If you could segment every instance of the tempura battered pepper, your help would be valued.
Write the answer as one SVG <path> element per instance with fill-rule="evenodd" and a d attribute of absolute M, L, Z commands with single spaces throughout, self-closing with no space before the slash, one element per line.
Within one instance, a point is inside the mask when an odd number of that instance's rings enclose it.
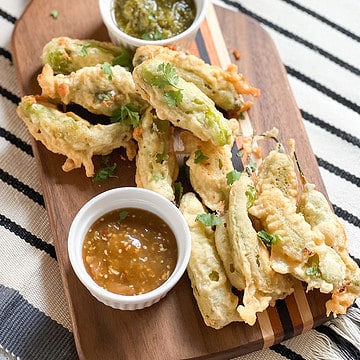
<path fill-rule="evenodd" d="M 108 125 L 93 125 L 71 112 L 65 113 L 60 112 L 56 107 L 45 99 L 39 96 L 26 96 L 22 98 L 17 110 L 19 117 L 24 121 L 33 137 L 44 144 L 46 148 L 54 153 L 62 154 L 68 157 L 62 167 L 65 172 L 84 166 L 86 171 L 86 176 L 90 177 L 94 176 L 94 165 L 92 161 L 93 155 L 106 155 L 111 153 L 115 149 L 121 147 L 126 148 L 129 159 L 133 159 L 136 152 L 136 145 L 132 139 L 132 127 L 121 123 L 116 123 Z"/>
<path fill-rule="evenodd" d="M 332 312 L 335 316 L 338 314 L 345 314 L 348 307 L 352 305 L 356 298 L 360 296 L 360 269 L 354 260 L 349 256 L 348 249 L 347 238 L 344 226 L 340 221 L 331 208 L 327 200 L 323 194 L 315 189 L 315 185 L 305 182 L 304 189 L 298 205 L 298 210 L 304 215 L 305 219 L 311 226 L 313 230 L 321 232 L 324 236 L 324 240 L 325 244 L 335 250 L 340 256 L 346 267 L 345 275 L 342 283 L 334 291 L 331 299 L 326 302 L 327 316 Z"/>
<path fill-rule="evenodd" d="M 169 122 L 165 120 L 160 120 L 156 117 L 155 112 L 150 106 L 143 116 L 139 127 L 134 130 L 134 137 L 138 143 L 138 150 L 136 158 L 136 173 L 135 178 L 137 186 L 152 190 L 162 195 L 171 201 L 175 201 L 175 196 L 173 184 L 177 177 L 178 173 L 178 165 L 175 153 L 173 147 L 173 129 Z"/>
<path fill-rule="evenodd" d="M 48 42 L 44 47 L 41 58 L 42 58 L 43 64 L 49 64 L 56 74 L 69 74 L 84 67 L 93 66 L 107 62 L 111 64 L 114 58 L 123 56 L 124 57 L 128 56 L 126 50 L 109 42 L 103 42 L 95 40 L 83 40 L 66 37 L 57 37 Z M 129 60 L 129 64 L 131 64 L 130 59 Z"/>
<path fill-rule="evenodd" d="M 249 85 L 243 75 L 239 74 L 235 65 L 230 66 L 228 69 L 224 70 L 220 68 L 206 63 L 201 59 L 193 55 L 159 46 L 141 46 L 136 50 L 133 61 L 135 67 L 147 59 L 154 58 L 162 62 L 171 63 L 177 70 L 178 75 L 188 82 L 192 82 L 221 108 L 234 114 L 240 112 L 244 111 L 250 107 L 252 103 L 245 103 L 241 96 L 243 94 L 247 94 L 256 97 L 260 96 L 260 90 Z"/>
<path fill-rule="evenodd" d="M 221 261 L 217 253 L 214 242 L 214 233 L 211 227 L 207 227 L 196 219 L 197 215 L 206 212 L 203 206 L 194 193 L 187 193 L 181 198 L 180 210 L 185 217 L 190 229 L 192 241 L 192 247 L 190 259 L 187 270 L 191 283 L 193 289 L 193 293 L 206 325 L 219 329 L 234 321 L 241 321 L 240 317 L 236 310 L 238 299 L 232 292 L 230 283 L 227 277 Z"/>
<path fill-rule="evenodd" d="M 282 299 L 293 292 L 292 284 L 288 277 L 277 273 L 270 267 L 270 257 L 266 246 L 258 239 L 257 234 L 248 215 L 249 199 L 248 193 L 254 185 L 250 177 L 244 172 L 239 180 L 235 181 L 231 188 L 229 200 L 229 210 L 227 214 L 227 229 L 232 249 L 232 254 L 234 261 L 234 267 L 239 269 L 238 271 L 242 273 L 245 279 L 245 286 L 242 304 L 238 306 L 238 311 L 242 319 L 251 326 L 256 322 L 256 313 L 264 311 L 269 305 L 274 305 L 277 299 Z"/>
<path fill-rule="evenodd" d="M 142 97 L 154 107 L 159 118 L 169 120 L 173 125 L 192 132 L 203 141 L 210 141 L 217 146 L 221 146 L 232 143 L 232 133 L 227 119 L 216 108 L 214 102 L 193 84 L 184 80 L 176 75 L 171 66 L 155 59 L 151 59 L 143 62 L 134 69 L 133 76 L 136 86 Z M 176 86 L 170 80 L 176 80 Z"/>
<path fill-rule="evenodd" d="M 131 74 L 122 67 L 118 65 L 108 67 L 108 74 L 100 64 L 95 66 L 82 68 L 68 75 L 59 74 L 55 76 L 51 67 L 47 63 L 43 68 L 42 72 L 38 77 L 38 81 L 42 91 L 42 95 L 49 98 L 67 105 L 73 103 L 80 105 L 92 113 L 111 116 L 113 111 L 128 103 L 133 103 L 137 105 L 141 108 L 145 108 L 148 106 L 136 92 L 134 83 Z"/>
<path fill-rule="evenodd" d="M 285 151 L 284 147 L 279 143 L 276 144 L 276 149 L 273 150 L 264 158 L 259 167 L 256 178 L 256 188 L 257 192 L 261 192 L 267 189 L 275 187 L 279 188 L 283 193 L 286 196 L 293 199 L 297 199 L 299 191 L 298 188 L 298 181 L 292 158 Z"/>

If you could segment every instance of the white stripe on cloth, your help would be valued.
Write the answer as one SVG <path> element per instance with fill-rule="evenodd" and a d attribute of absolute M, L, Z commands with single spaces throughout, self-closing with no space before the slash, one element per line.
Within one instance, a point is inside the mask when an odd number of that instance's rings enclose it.
<path fill-rule="evenodd" d="M 1 263 L 6 266 L 1 266 L 0 279 L 0 283 L 10 288 L 17 290 L 28 302 L 54 320 L 71 331 L 71 324 L 60 275 L 59 269 L 56 261 L 43 251 L 37 249 L 4 228 L 0 227 L 1 251 Z M 16 258 L 13 257 L 16 252 Z"/>

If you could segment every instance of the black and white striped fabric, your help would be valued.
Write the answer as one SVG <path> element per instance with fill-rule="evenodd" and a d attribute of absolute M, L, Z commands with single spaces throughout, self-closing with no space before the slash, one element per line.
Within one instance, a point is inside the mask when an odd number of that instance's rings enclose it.
<path fill-rule="evenodd" d="M 349 240 L 349 251 L 356 261 L 360 261 L 360 0 L 217 0 L 216 4 L 241 12 L 258 21 L 273 38 L 288 74 L 289 81 L 299 107 L 331 201 L 336 213 L 345 224 Z M 11 37 L 15 23 L 29 2 L 28 0 L 0 0 L 0 240 L 0 359 L 45 360 L 77 359 L 66 300 L 64 294 L 34 158 L 29 134 L 15 112 L 20 96 L 11 51 Z M 242 356 L 240 360 L 270 359 L 360 359 L 360 303 L 358 300 L 345 316 L 341 316 L 299 336 L 283 342 L 268 349 Z"/>

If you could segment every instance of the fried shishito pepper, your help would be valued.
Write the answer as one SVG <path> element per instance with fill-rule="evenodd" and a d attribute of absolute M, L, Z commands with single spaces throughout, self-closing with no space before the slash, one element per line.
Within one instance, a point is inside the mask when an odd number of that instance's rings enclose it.
<path fill-rule="evenodd" d="M 339 255 L 346 266 L 345 275 L 343 281 L 337 289 L 332 293 L 332 298 L 326 302 L 327 316 L 332 312 L 335 316 L 338 314 L 345 314 L 348 307 L 352 305 L 356 298 L 360 296 L 360 270 L 357 264 L 350 256 L 348 252 L 348 242 L 344 226 L 334 213 L 324 195 L 320 192 L 316 190 L 314 184 L 306 183 L 298 205 L 298 210 L 304 215 L 305 219 L 310 225 L 313 231 L 318 231 L 324 235 L 324 241 L 327 246 L 335 250 Z"/>
<path fill-rule="evenodd" d="M 188 192 L 182 198 L 180 204 L 180 210 L 183 214 L 190 228 L 192 243 L 192 247 L 190 259 L 187 269 L 194 295 L 203 318 L 206 325 L 214 328 L 219 329 L 234 321 L 241 321 L 240 317 L 236 310 L 238 301 L 238 297 L 233 294 L 230 283 L 226 275 L 224 268 L 216 250 L 214 242 L 214 232 L 211 228 L 196 220 L 198 214 L 206 213 L 205 209 L 194 193 Z"/>
<path fill-rule="evenodd" d="M 106 155 L 111 153 L 115 148 L 126 147 L 128 159 L 134 159 L 136 152 L 136 145 L 132 138 L 132 127 L 119 123 L 104 125 L 99 124 L 93 125 L 75 114 L 71 112 L 63 113 L 45 99 L 39 96 L 24 96 L 18 106 L 17 111 L 18 116 L 24 121 L 33 137 L 37 140 L 42 142 L 45 147 L 54 153 L 65 155 L 67 158 L 62 167 L 65 172 L 84 166 L 86 171 L 86 176 L 90 177 L 94 176 L 94 165 L 92 161 L 93 155 Z"/>
<path fill-rule="evenodd" d="M 228 120 L 217 110 L 213 101 L 209 98 L 193 84 L 184 80 L 175 73 L 173 68 L 162 62 L 157 60 L 152 59 L 143 62 L 134 69 L 133 76 L 137 89 L 143 98 L 151 104 L 156 110 L 157 115 L 160 119 L 169 120 L 173 125 L 192 132 L 199 138 L 204 141 L 210 141 L 217 146 L 221 146 L 232 143 L 232 132 Z"/>
<path fill-rule="evenodd" d="M 136 173 L 135 178 L 137 186 L 152 190 L 162 195 L 171 201 L 175 201 L 174 184 L 178 174 L 179 169 L 173 145 L 173 128 L 167 120 L 160 120 L 156 117 L 154 109 L 149 107 L 142 117 L 139 127 L 135 128 L 134 133 L 134 137 L 137 141 L 138 145 L 138 151 L 136 157 Z"/>
<path fill-rule="evenodd" d="M 84 108 L 93 113 L 107 116 L 111 116 L 114 110 L 130 102 L 138 105 L 141 109 L 148 106 L 135 91 L 135 85 L 131 73 L 118 65 L 108 67 L 108 72 L 100 65 L 82 68 L 68 75 L 59 74 L 55 76 L 52 69 L 47 63 L 43 68 L 42 72 L 38 77 L 38 81 L 42 91 L 42 95 L 63 104 L 67 105 L 72 103 L 80 105 Z"/>
<path fill-rule="evenodd" d="M 197 56 L 183 52 L 170 49 L 166 47 L 145 45 L 138 48 L 135 53 L 133 60 L 133 65 L 136 66 L 148 59 L 153 58 L 163 62 L 170 63 L 175 67 L 180 77 L 189 82 L 193 83 L 210 98 L 213 100 L 218 107 L 233 114 L 244 111 L 250 107 L 252 103 L 244 102 L 241 95 L 246 94 L 256 97 L 260 95 L 259 89 L 250 86 L 242 74 L 239 74 L 235 65 L 231 65 L 228 69 L 224 70 L 218 67 L 206 63 Z"/>
<path fill-rule="evenodd" d="M 245 286 L 242 302 L 237 309 L 242 319 L 251 326 L 256 322 L 256 313 L 264 311 L 269 305 L 274 305 L 276 300 L 285 298 L 288 295 L 293 292 L 292 282 L 289 277 L 275 272 L 272 268 L 270 262 L 270 255 L 264 243 L 260 241 L 249 217 L 248 212 L 252 197 L 248 195 L 253 192 L 254 185 L 251 179 L 246 173 L 242 173 L 241 178 L 234 182 L 231 188 L 229 199 L 229 210 L 227 214 L 227 229 L 230 241 L 235 268 L 242 273 L 245 279 Z"/>
<path fill-rule="evenodd" d="M 93 66 L 107 62 L 111 64 L 114 58 L 124 55 L 125 51 L 124 49 L 109 42 L 103 42 L 95 40 L 83 40 L 66 37 L 57 37 L 48 42 L 43 48 L 43 51 L 41 56 L 43 64 L 49 64 L 54 71 L 55 74 L 69 74 L 84 67 Z"/>

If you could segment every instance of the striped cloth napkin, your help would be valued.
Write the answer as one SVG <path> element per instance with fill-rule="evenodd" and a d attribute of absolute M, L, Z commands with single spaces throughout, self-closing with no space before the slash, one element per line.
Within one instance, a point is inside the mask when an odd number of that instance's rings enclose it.
<path fill-rule="evenodd" d="M 216 0 L 216 4 L 243 13 L 259 22 L 274 40 L 287 72 L 290 85 L 298 105 L 330 199 L 336 213 L 345 224 L 349 240 L 349 250 L 354 259 L 360 264 L 360 60 L 360 2 L 356 0 L 328 0 L 324 1 L 298 0 Z M 27 130 L 17 117 L 15 111 L 20 96 L 12 60 L 11 37 L 15 23 L 27 6 L 28 0 L 0 1 L 0 247 L 0 359 L 45 360 L 78 359 L 71 328 L 71 324 L 43 199 L 35 161 L 31 148 L 31 139 Z M 349 309 L 347 316 L 341 316 L 305 333 L 264 350 L 241 356 L 238 360 L 273 359 L 360 359 L 360 301 Z"/>

